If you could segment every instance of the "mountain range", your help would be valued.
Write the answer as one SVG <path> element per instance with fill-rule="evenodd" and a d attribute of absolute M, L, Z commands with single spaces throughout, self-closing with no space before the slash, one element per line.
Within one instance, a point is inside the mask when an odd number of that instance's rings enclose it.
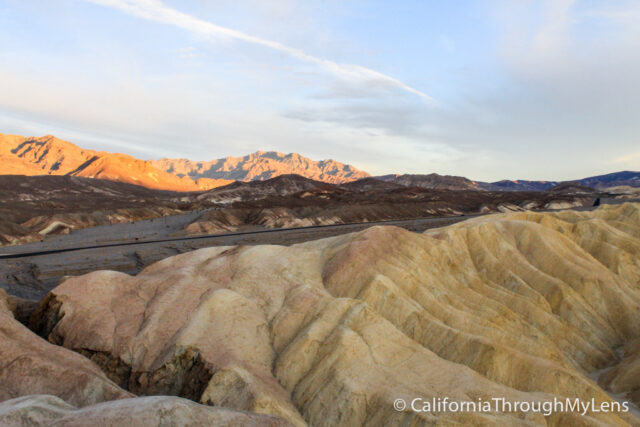
<path fill-rule="evenodd" d="M 163 159 L 150 162 L 158 169 L 182 177 L 188 177 L 195 180 L 205 178 L 241 181 L 261 181 L 285 174 L 295 174 L 319 181 L 337 184 L 368 177 L 368 173 L 359 170 L 352 166 L 331 160 L 314 161 L 297 153 L 284 154 L 277 152 L 258 151 L 242 157 L 229 157 L 203 162 L 196 162 L 186 159 Z"/>
<path fill-rule="evenodd" d="M 66 175 L 110 180 L 140 185 L 148 188 L 178 191 L 198 191 L 211 189 L 238 181 L 264 180 L 286 174 L 298 174 L 309 178 L 332 183 L 342 183 L 370 176 L 365 172 L 360 171 L 352 166 L 331 160 L 314 161 L 295 153 L 286 154 L 260 151 L 243 157 L 229 157 L 208 162 L 195 162 L 185 159 L 166 159 L 150 161 L 137 159 L 129 155 L 84 149 L 73 144 L 50 135 L 39 137 L 29 137 L 0 134 L 0 175 Z"/>
<path fill-rule="evenodd" d="M 139 185 L 152 189 L 179 191 L 199 191 L 212 189 L 236 182 L 263 181 L 282 175 L 295 174 L 318 181 L 334 184 L 343 184 L 363 180 L 362 185 L 372 185 L 372 179 L 401 187 L 414 187 L 447 190 L 504 191 L 545 191 L 561 184 L 570 183 L 597 189 L 623 186 L 640 187 L 640 172 L 625 171 L 564 182 L 552 181 L 504 180 L 494 182 L 475 181 L 464 177 L 434 174 L 415 174 L 373 176 L 350 165 L 331 160 L 314 161 L 297 153 L 284 154 L 272 151 L 260 151 L 241 157 L 229 157 L 208 161 L 193 161 L 186 159 L 141 160 L 124 154 L 84 149 L 53 136 L 31 137 L 0 134 L 0 175 L 65 175 L 103 179 Z"/>

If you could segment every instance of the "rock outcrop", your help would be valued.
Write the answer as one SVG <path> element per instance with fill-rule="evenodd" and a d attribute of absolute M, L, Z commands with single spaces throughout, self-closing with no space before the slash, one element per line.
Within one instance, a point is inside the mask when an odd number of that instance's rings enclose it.
<path fill-rule="evenodd" d="M 162 396 L 125 399 L 93 405 L 79 409 L 56 397 L 44 395 L 35 395 L 22 397 L 0 403 L 0 425 L 5 427 L 22 426 L 72 427 L 95 426 L 128 426 L 132 427 L 171 426 L 270 427 L 286 427 L 290 425 L 284 420 L 265 415 L 245 413 L 226 409 L 203 406 L 182 398 Z"/>
<path fill-rule="evenodd" d="M 79 354 L 47 342 L 30 331 L 13 318 L 14 313 L 19 315 L 26 301 L 7 296 L 0 288 L 0 425 L 4 427 L 21 426 L 123 426 L 183 426 L 190 425 L 225 426 L 249 426 L 282 427 L 291 425 L 281 418 L 201 405 L 186 399 L 164 396 L 137 398 L 108 379 L 99 367 Z"/>
<path fill-rule="evenodd" d="M 298 425 L 414 425 L 439 422 L 448 425 L 637 425 L 638 419 L 626 412 L 555 413 L 548 416 L 532 412 L 445 413 L 398 411 L 393 408 L 394 399 L 437 398 L 465 401 L 503 397 L 511 401 L 538 402 L 556 397 L 608 403 L 612 399 L 587 375 L 618 362 L 617 348 L 640 337 L 640 205 L 604 206 L 593 212 L 511 213 L 483 217 L 417 235 L 396 227 L 372 227 L 365 231 L 291 246 L 219 247 L 200 250 L 161 260 L 134 277 L 120 273 L 103 271 L 69 279 L 53 290 L 34 316 L 32 327 L 51 341 L 83 354 L 100 365 L 115 382 L 137 394 L 169 394 L 187 397 L 206 404 L 275 415 Z"/>
<path fill-rule="evenodd" d="M 18 309 L 15 304 L 0 288 L 0 401 L 37 393 L 54 395 L 75 406 L 86 406 L 105 401 L 133 397 L 131 393 L 121 389 L 114 383 L 108 379 L 98 366 L 78 354 L 47 342 L 31 332 L 14 318 L 12 310 Z"/>

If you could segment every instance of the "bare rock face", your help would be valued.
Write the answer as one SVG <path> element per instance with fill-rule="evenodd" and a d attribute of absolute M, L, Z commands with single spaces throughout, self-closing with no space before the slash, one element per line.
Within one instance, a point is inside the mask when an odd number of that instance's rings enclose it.
<path fill-rule="evenodd" d="M 0 401 L 35 393 L 55 395 L 76 406 L 84 406 L 110 400 L 132 397 L 131 394 L 121 389 L 106 377 L 99 367 L 78 354 L 51 344 L 43 340 L 14 319 L 12 309 L 17 311 L 21 308 L 0 289 Z"/>
<path fill-rule="evenodd" d="M 191 426 L 284 427 L 291 425 L 285 421 L 268 415 L 245 413 L 226 409 L 203 406 L 182 398 L 163 396 L 123 399 L 117 401 L 107 402 L 79 409 L 54 396 L 34 395 L 14 399 L 0 403 L 0 425 L 7 427 L 28 425 L 34 426 L 77 427 L 92 425 L 97 426 L 130 426 L 135 427 L 164 426 Z"/>
<path fill-rule="evenodd" d="M 432 423 L 471 425 L 638 425 L 630 413 L 557 413 L 547 417 L 532 412 L 446 413 L 395 411 L 394 399 L 441 398 L 463 401 L 503 397 L 511 401 L 538 402 L 556 397 L 608 403 L 612 399 L 587 375 L 619 361 L 615 349 L 640 337 L 640 205 L 604 206 L 594 212 L 512 213 L 483 217 L 417 235 L 396 227 L 373 227 L 361 232 L 291 246 L 215 247 L 176 256 L 154 264 L 135 277 L 107 270 L 69 279 L 52 291 L 33 317 L 33 327 L 50 340 L 81 353 L 100 364 L 114 381 L 137 394 L 168 394 L 184 396 L 206 404 L 279 416 L 296 425 L 416 425 Z"/>

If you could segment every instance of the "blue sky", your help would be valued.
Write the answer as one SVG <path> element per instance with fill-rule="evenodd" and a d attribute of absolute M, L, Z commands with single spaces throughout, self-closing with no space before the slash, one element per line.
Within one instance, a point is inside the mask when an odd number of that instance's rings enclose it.
<path fill-rule="evenodd" d="M 203 160 L 264 150 L 295 151 L 315 159 L 334 158 L 373 173 L 436 173 L 462 175 L 479 180 L 516 179 L 570 179 L 625 169 L 640 170 L 640 7 L 640 1 L 548 0 L 477 1 L 381 0 L 311 0 L 161 1 L 157 0 L 29 1 L 0 0 L 0 132 L 28 135 L 53 134 L 87 148 L 123 152 L 143 158 L 180 157 Z"/>

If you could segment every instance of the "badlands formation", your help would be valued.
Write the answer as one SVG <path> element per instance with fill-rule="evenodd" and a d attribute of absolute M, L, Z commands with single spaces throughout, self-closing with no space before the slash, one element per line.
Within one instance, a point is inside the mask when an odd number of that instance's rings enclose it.
<path fill-rule="evenodd" d="M 527 412 L 445 413 L 395 411 L 394 399 L 442 398 L 466 402 L 503 397 L 510 401 L 536 402 L 568 397 L 597 403 L 612 402 L 607 392 L 619 393 L 639 404 L 638 343 L 640 332 L 640 204 L 602 206 L 593 212 L 512 213 L 487 216 L 419 234 L 393 227 L 372 227 L 364 231 L 290 246 L 244 246 L 207 248 L 169 258 L 151 265 L 135 277 L 116 272 L 100 271 L 67 279 L 47 295 L 31 318 L 30 328 L 50 342 L 44 343 L 14 321 L 6 333 L 20 344 L 3 345 L 0 357 L 5 398 L 18 397 L 0 404 L 0 418 L 10 412 L 16 421 L 46 405 L 62 417 L 83 413 L 119 415 L 108 406 L 143 414 L 148 405 L 173 405 L 171 398 L 141 398 L 139 407 L 127 403 L 129 395 L 173 395 L 218 408 L 270 415 L 294 425 L 541 425 L 564 426 L 640 425 L 633 413 L 590 412 L 583 416 L 575 412 L 544 414 Z M 37 345 L 53 349 L 66 356 L 28 363 L 76 363 L 65 371 L 81 397 L 30 380 L 22 387 L 12 369 L 27 371 L 21 364 L 7 363 L 18 353 L 31 351 Z M 109 399 L 123 399 L 75 411 L 74 407 Z M 26 394 L 49 394 L 57 397 L 19 398 Z M 589 377 L 601 372 L 597 383 Z M 84 383 L 72 375 L 85 375 Z M 37 351 L 42 359 L 50 353 Z M 110 382 L 95 367 L 100 366 Z"/>
<path fill-rule="evenodd" d="M 258 414 L 249 414 L 222 408 L 213 408 L 197 404 L 184 398 L 166 396 L 138 397 L 120 388 L 105 375 L 98 366 L 79 354 L 47 342 L 36 335 L 14 319 L 15 299 L 8 297 L 0 288 L 0 426 L 53 426 L 64 427 L 93 425 L 102 426 L 150 426 L 201 425 L 224 426 L 289 426 L 285 420 Z"/>
<path fill-rule="evenodd" d="M 389 220 L 400 220 L 530 209 L 548 209 L 590 206 L 599 194 L 591 190 L 587 193 L 570 191 L 522 192 L 459 191 L 423 188 L 406 188 L 401 185 L 369 178 L 339 185 L 316 181 L 297 175 L 282 175 L 265 181 L 237 182 L 207 191 L 186 193 L 154 190 L 141 186 L 108 180 L 70 176 L 32 176 L 6 175 L 0 178 L 0 245 L 40 241 L 50 236 L 68 234 L 80 229 L 114 223 L 133 222 L 167 216 L 177 216 L 191 212 L 198 213 L 197 217 L 175 235 L 213 233 L 251 229 L 343 224 Z M 159 231 L 149 231 L 151 237 Z"/>
<path fill-rule="evenodd" d="M 161 217 L 165 215 L 175 215 L 198 208 L 189 202 L 182 202 L 184 193 L 153 190 L 140 186 L 106 180 L 67 176 L 22 176 L 9 175 L 0 177 L 0 245 L 22 243 L 41 240 L 47 236 L 59 234 L 67 234 L 74 230 L 103 224 L 118 223 Z"/>

